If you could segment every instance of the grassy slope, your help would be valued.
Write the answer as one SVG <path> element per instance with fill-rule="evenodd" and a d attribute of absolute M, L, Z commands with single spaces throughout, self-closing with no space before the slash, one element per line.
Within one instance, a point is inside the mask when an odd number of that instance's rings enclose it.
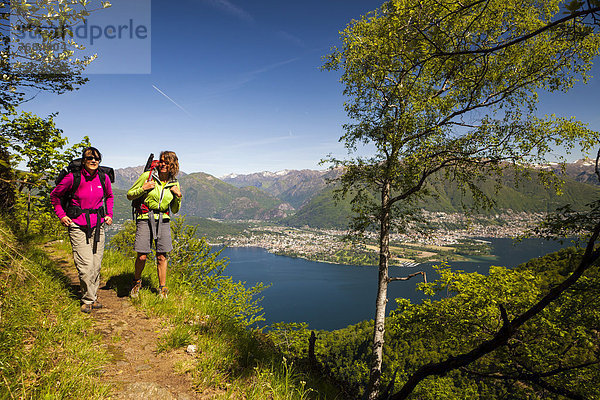
<path fill-rule="evenodd" d="M 4 223 L 0 219 L 0 383 L 0 398 L 78 398 L 93 399 L 108 398 L 109 386 L 97 384 L 103 365 L 111 360 L 100 344 L 100 337 L 93 332 L 92 319 L 79 312 L 79 301 L 77 295 L 71 292 L 68 280 L 57 266 L 40 247 L 21 245 Z M 262 332 L 251 329 L 232 318 L 230 309 L 240 307 L 240 296 L 224 294 L 211 297 L 201 296 L 175 273 L 170 273 L 168 283 L 171 290 L 168 300 L 162 302 L 150 288 L 158 286 L 154 266 L 148 265 L 143 276 L 146 286 L 134 304 L 143 310 L 162 318 L 171 329 L 156 344 L 157 352 L 194 344 L 201 350 L 199 356 L 178 366 L 178 373 L 190 373 L 198 391 L 208 390 L 217 399 L 243 398 L 248 399 L 318 399 L 337 398 L 339 392 L 317 375 L 302 371 L 282 356 Z M 103 262 L 102 281 L 110 280 L 119 292 L 127 292 L 132 278 L 132 259 L 115 251 L 107 250 Z M 59 247 L 70 251 L 67 241 Z"/>
<path fill-rule="evenodd" d="M 0 220 L 0 371 L 1 378 L 0 398 L 77 398 L 84 399 L 105 398 L 109 388 L 98 384 L 96 378 L 101 372 L 101 367 L 107 360 L 107 355 L 101 347 L 97 335 L 91 333 L 91 320 L 79 312 L 79 301 L 68 289 L 67 281 L 54 262 L 42 251 L 34 247 L 20 245 L 4 222 Z"/>

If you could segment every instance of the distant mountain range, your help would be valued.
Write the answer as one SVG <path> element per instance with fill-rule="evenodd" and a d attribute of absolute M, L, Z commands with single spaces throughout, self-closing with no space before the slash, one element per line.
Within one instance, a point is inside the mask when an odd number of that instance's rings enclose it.
<path fill-rule="evenodd" d="M 130 167 L 118 169 L 115 170 L 115 181 L 113 184 L 113 188 L 125 190 L 128 190 L 144 171 L 144 166 L 138 166 L 136 167 Z M 184 172 L 180 171 L 177 177 L 180 179 L 188 174 Z"/>
<path fill-rule="evenodd" d="M 234 220 L 263 220 L 282 219 L 295 210 L 292 206 L 257 188 L 251 186 L 239 188 L 222 181 L 211 175 L 199 172 L 190 174 L 180 173 L 178 179 L 182 190 L 185 194 L 180 213 L 198 217 Z M 126 192 L 142 173 L 143 166 L 115 170 L 115 193 L 123 193 L 122 197 L 126 197 Z M 118 218 L 128 218 L 131 214 L 129 202 L 119 200 L 115 202 L 116 213 Z"/>
<path fill-rule="evenodd" d="M 339 171 L 331 170 L 320 171 L 318 170 L 308 170 L 287 170 L 276 172 L 262 172 L 245 175 L 240 175 L 232 174 L 222 177 L 221 180 L 239 188 L 250 186 L 255 187 L 291 205 L 296 209 L 300 208 L 304 204 L 326 187 L 328 179 L 332 179 L 339 175 Z"/>
<path fill-rule="evenodd" d="M 600 181 L 595 173 L 595 161 L 588 159 L 581 159 L 565 165 L 565 175 L 573 179 L 578 182 L 586 183 L 594 185 L 600 185 Z M 559 165 L 555 163 L 552 163 L 544 167 L 551 169 L 560 174 L 562 172 Z"/>
<path fill-rule="evenodd" d="M 184 199 L 180 213 L 195 217 L 214 218 L 229 220 L 278 220 L 293 226 L 333 227 L 346 228 L 351 214 L 349 200 L 335 205 L 332 196 L 333 187 L 327 185 L 327 180 L 336 177 L 341 172 L 334 170 L 285 170 L 278 172 L 264 172 L 242 175 L 227 175 L 220 179 L 201 172 L 189 174 L 181 173 L 178 178 L 184 193 Z M 600 196 L 600 188 L 594 172 L 594 161 L 580 160 L 566 166 L 563 196 L 558 196 L 550 189 L 545 187 L 535 178 L 516 184 L 510 174 L 505 175 L 497 200 L 497 205 L 491 212 L 508 209 L 530 212 L 550 211 L 563 204 L 570 203 L 579 207 Z M 459 188 L 445 181 L 433 185 L 437 196 L 422 204 L 423 208 L 433 211 L 461 212 L 463 203 L 469 204 L 469 196 L 463 196 Z M 142 172 L 143 166 L 115 170 L 115 188 L 127 190 Z M 485 193 L 494 194 L 493 183 L 489 182 L 482 186 Z M 118 216 L 129 217 L 132 211 L 128 208 L 117 212 Z M 557 169 L 556 164 L 539 167 Z M 120 208 L 128 203 L 119 201 L 117 206 Z"/>

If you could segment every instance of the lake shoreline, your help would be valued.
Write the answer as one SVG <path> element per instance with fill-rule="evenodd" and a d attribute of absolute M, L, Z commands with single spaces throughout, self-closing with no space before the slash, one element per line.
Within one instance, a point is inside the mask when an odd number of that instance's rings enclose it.
<path fill-rule="evenodd" d="M 229 258 L 229 264 L 224 272 L 236 281 L 246 282 L 249 287 L 260 282 L 272 285 L 261 294 L 261 305 L 264 310 L 267 325 L 279 322 L 307 322 L 312 330 L 333 330 L 343 328 L 361 321 L 373 318 L 376 295 L 378 269 L 371 266 L 360 266 L 318 262 L 273 254 L 260 247 L 225 247 L 221 256 Z M 487 274 L 491 265 L 503 266 L 511 268 L 529 260 L 568 246 L 536 239 L 527 239 L 515 245 L 512 239 L 491 237 L 490 241 L 497 258 L 493 260 L 480 260 L 472 262 L 456 262 L 450 263 L 451 270 L 461 270 L 470 273 Z M 389 286 L 388 298 L 390 299 L 388 313 L 395 308 L 394 298 L 405 298 L 414 303 L 419 303 L 429 297 L 417 290 L 419 277 L 408 281 L 395 282 Z M 428 281 L 434 281 L 438 275 L 432 263 L 425 263 L 415 267 L 392 267 L 392 273 L 399 274 L 403 271 L 420 270 L 426 272 Z"/>
<path fill-rule="evenodd" d="M 378 267 L 378 262 L 368 263 L 358 263 L 351 259 L 346 260 L 342 259 L 334 260 L 328 258 L 313 256 L 309 253 L 302 254 L 294 251 L 286 252 L 285 250 L 277 249 L 272 246 L 255 244 L 209 244 L 212 246 L 225 246 L 229 248 L 255 248 L 262 249 L 271 254 L 281 256 L 328 264 L 332 264 L 352 266 Z M 412 264 L 419 265 L 426 262 L 476 262 L 488 260 L 495 260 L 498 256 L 494 254 L 483 254 L 469 257 L 461 254 L 455 254 L 449 257 L 447 253 L 442 259 L 431 258 L 423 260 L 395 257 L 390 258 L 390 266 L 403 267 L 407 264 Z M 426 248 L 435 247 L 430 245 L 418 243 L 404 243 L 404 246 L 411 247 L 420 246 Z M 489 244 L 489 240 L 483 240 L 473 237 L 473 241 Z M 371 253 L 375 256 L 378 258 L 378 253 Z M 514 239 L 512 238 L 494 238 L 497 239 Z M 436 249 L 428 249 L 433 251 Z"/>

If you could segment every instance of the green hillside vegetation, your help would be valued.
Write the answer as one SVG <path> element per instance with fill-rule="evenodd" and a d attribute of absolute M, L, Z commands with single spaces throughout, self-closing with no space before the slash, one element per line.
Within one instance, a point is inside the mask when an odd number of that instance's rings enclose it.
<path fill-rule="evenodd" d="M 556 194 L 553 188 L 545 186 L 538 178 L 534 170 L 530 179 L 524 179 L 516 182 L 513 174 L 509 172 L 503 176 L 501 186 L 497 194 L 495 194 L 495 183 L 491 180 L 481 183 L 480 188 L 484 194 L 494 199 L 495 205 L 489 209 L 479 211 L 483 214 L 487 215 L 510 209 L 519 212 L 550 212 L 566 204 L 571 204 L 575 210 L 583 210 L 585 206 L 598 196 L 600 190 L 595 186 L 579 182 L 569 177 L 563 177 L 564 181 L 560 195 Z M 428 211 L 461 212 L 464 206 L 468 208 L 473 205 L 472 197 L 467 190 L 466 196 L 453 182 L 446 182 L 438 179 L 433 186 L 433 190 L 436 195 L 435 201 L 424 201 L 420 204 Z"/>
<path fill-rule="evenodd" d="M 187 225 L 196 226 L 199 237 L 204 237 L 207 239 L 215 239 L 218 237 L 225 235 L 238 235 L 254 224 L 246 223 L 242 223 L 219 221 L 193 216 L 185 216 L 185 221 Z"/>
<path fill-rule="evenodd" d="M 315 228 L 326 228 L 347 229 L 352 214 L 350 201 L 347 198 L 336 203 L 333 198 L 333 187 L 327 187 L 312 198 L 306 205 L 302 207 L 293 215 L 284 219 L 283 222 L 290 226 L 300 227 L 306 225 Z"/>
<path fill-rule="evenodd" d="M 600 187 L 578 182 L 570 178 L 565 178 L 562 188 L 562 195 L 557 195 L 553 188 L 544 186 L 534 174 L 530 180 L 525 180 L 515 183 L 513 176 L 508 175 L 503 178 L 502 184 L 497 195 L 495 193 L 495 183 L 491 181 L 482 183 L 481 188 L 484 193 L 494 199 L 496 203 L 492 208 L 476 210 L 481 215 L 492 215 L 505 210 L 519 211 L 532 213 L 541 212 L 550 212 L 566 204 L 571 204 L 575 210 L 583 210 L 585 206 L 600 195 Z M 293 215 L 283 220 L 291 226 L 302 226 L 307 225 L 314 228 L 334 228 L 343 229 L 348 227 L 348 222 L 352 214 L 350 202 L 346 200 L 336 203 L 333 197 L 334 187 L 327 187 Z M 430 188 L 434 195 L 420 201 L 418 205 L 428 211 L 437 211 L 449 213 L 460 213 L 472 206 L 473 202 L 469 193 L 464 194 L 454 183 L 437 180 L 435 185 Z"/>
<path fill-rule="evenodd" d="M 184 197 L 180 213 L 206 218 L 210 217 L 224 219 L 267 219 L 277 217 L 277 207 L 283 202 L 254 187 L 237 188 L 205 173 L 195 173 L 184 176 L 180 181 Z"/>
<path fill-rule="evenodd" d="M 107 398 L 108 387 L 98 382 L 104 364 L 110 358 L 100 344 L 97 334 L 85 334 L 92 331 L 92 321 L 79 312 L 79 302 L 69 290 L 68 279 L 38 246 L 42 235 L 35 235 L 37 242 L 31 242 L 33 235 L 24 240 L 19 241 L 4 219 L 0 219 L 0 373 L 2 380 L 0 387 L 0 399 L 80 398 L 91 399 Z"/>
<path fill-rule="evenodd" d="M 115 222 L 123 222 L 128 219 L 132 219 L 132 213 L 131 202 L 127 198 L 127 190 L 113 188 L 114 203 L 113 214 Z"/>
<path fill-rule="evenodd" d="M 388 382 L 395 376 L 395 388 L 400 387 L 411 373 L 424 364 L 438 361 L 472 348 L 500 328 L 498 304 L 503 304 L 512 318 L 538 300 L 548 289 L 564 279 L 571 271 L 582 253 L 572 247 L 526 263 L 514 269 L 491 267 L 488 275 L 454 272 L 445 267 L 440 268 L 441 279 L 428 284 L 419 284 L 419 289 L 432 297 L 421 304 L 412 304 L 407 299 L 397 299 L 396 308 L 387 322 L 383 370 Z M 597 332 L 595 327 L 600 326 L 600 278 L 597 267 L 587 272 L 575 288 L 552 304 L 545 313 L 527 323 L 507 345 L 484 357 L 470 366 L 418 386 L 413 395 L 422 400 L 528 398 L 563 399 L 562 395 L 537 387 L 535 379 L 541 379 L 548 388 L 572 388 L 584 398 L 597 398 L 600 394 L 600 369 L 596 361 L 597 345 Z M 317 332 L 316 357 L 324 372 L 348 384 L 353 391 L 354 398 L 358 397 L 368 378 L 369 339 L 373 328 L 373 321 L 365 321 L 340 330 Z M 305 344 L 311 334 L 306 324 L 278 324 L 270 335 L 281 349 L 290 357 L 305 354 Z"/>

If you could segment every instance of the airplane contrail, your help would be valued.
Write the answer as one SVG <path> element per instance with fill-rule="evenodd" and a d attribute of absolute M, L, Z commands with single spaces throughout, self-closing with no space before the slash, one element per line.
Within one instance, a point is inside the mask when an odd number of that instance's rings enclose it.
<path fill-rule="evenodd" d="M 188 116 L 193 117 L 187 110 L 176 102 L 166 94 L 154 85 L 152 85 L 152 87 L 165 97 L 180 109 L 188 115 Z"/>

